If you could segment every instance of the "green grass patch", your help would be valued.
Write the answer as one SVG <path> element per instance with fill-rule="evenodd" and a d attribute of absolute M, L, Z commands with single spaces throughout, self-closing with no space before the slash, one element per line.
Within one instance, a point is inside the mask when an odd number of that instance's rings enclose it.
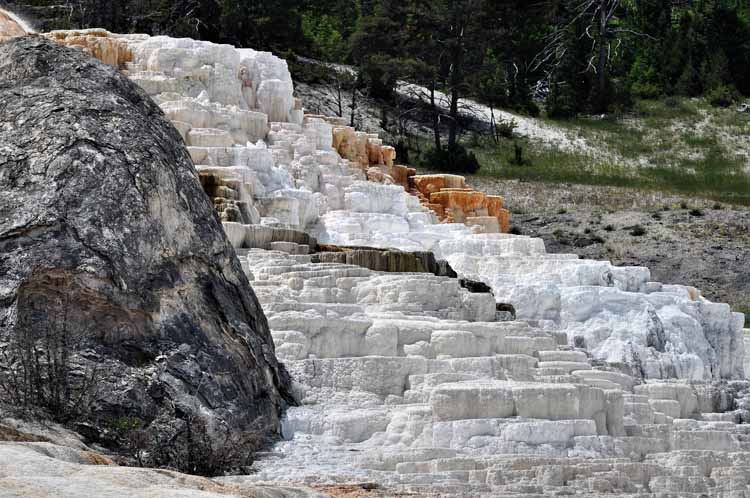
<path fill-rule="evenodd" d="M 521 140 L 524 151 L 523 165 L 511 160 L 515 155 L 512 141 L 474 143 L 473 149 L 482 166 L 479 175 L 520 180 L 617 186 L 687 194 L 735 204 L 750 205 L 750 176 L 746 171 L 746 159 L 735 154 L 750 132 L 750 115 L 738 113 L 733 109 L 716 109 L 704 101 L 695 99 L 669 98 L 662 100 L 643 100 L 626 116 L 588 117 L 557 121 L 545 119 L 548 124 L 565 130 L 568 134 L 583 138 L 595 151 L 590 156 L 583 152 L 563 151 Z"/>
<path fill-rule="evenodd" d="M 706 148 L 713 147 L 718 145 L 718 141 L 716 135 L 711 135 L 705 136 L 694 133 L 689 133 L 682 136 L 682 141 L 687 145 L 696 148 Z"/>
<path fill-rule="evenodd" d="M 669 165 L 666 158 L 653 161 L 651 167 L 638 167 L 600 160 L 584 154 L 536 146 L 526 141 L 521 141 L 524 152 L 525 165 L 514 165 L 512 159 L 515 153 L 512 140 L 504 140 L 497 144 L 485 144 L 472 148 L 482 167 L 477 175 L 489 177 L 555 183 L 567 183 L 635 188 L 687 194 L 740 205 L 750 205 L 750 176 L 742 172 L 742 162 L 731 157 L 718 145 L 711 146 L 702 159 L 681 159 Z"/>
<path fill-rule="evenodd" d="M 521 165 L 516 165 L 510 160 L 515 151 L 511 141 L 505 140 L 494 146 L 477 148 L 473 149 L 482 167 L 477 175 L 482 176 L 530 181 L 540 181 L 556 183 L 579 183 L 583 184 L 628 186 L 632 180 L 627 169 L 616 165 L 599 164 L 594 167 L 586 167 L 591 164 L 591 159 L 585 155 L 544 148 L 533 147 L 527 142 L 523 140 L 524 158 L 527 164 Z"/>
<path fill-rule="evenodd" d="M 672 97 L 662 100 L 644 100 L 638 101 L 635 107 L 636 113 L 640 117 L 653 120 L 665 120 L 669 121 L 677 119 L 686 120 L 699 117 L 699 109 L 700 105 L 698 102 L 683 98 Z"/>

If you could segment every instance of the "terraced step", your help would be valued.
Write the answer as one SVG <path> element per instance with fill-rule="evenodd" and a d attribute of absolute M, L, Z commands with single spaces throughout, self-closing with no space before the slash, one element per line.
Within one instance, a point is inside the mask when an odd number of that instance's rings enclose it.
<path fill-rule="evenodd" d="M 722 381 L 742 377 L 750 356 L 743 357 L 742 319 L 726 306 L 706 301 L 695 288 L 654 283 L 647 268 L 615 267 L 605 261 L 580 260 L 575 254 L 547 254 L 542 239 L 501 234 L 477 234 L 463 223 L 441 223 L 425 203 L 450 222 L 470 213 L 471 222 L 495 231 L 500 198 L 463 212 L 430 200 L 432 192 L 417 181 L 442 183 L 446 199 L 476 200 L 461 177 L 418 178 L 389 164 L 393 159 L 379 137 L 344 127 L 342 120 L 303 114 L 285 63 L 270 54 L 186 40 L 137 36 L 121 38 L 133 46 L 134 59 L 127 71 L 158 102 L 186 141 L 199 173 L 220 178 L 225 198 L 253 206 L 252 225 L 225 219 L 224 226 L 268 318 L 277 353 L 290 372 L 301 406 L 288 409 L 282 442 L 257 464 L 249 480 L 341 483 L 374 482 L 397 493 L 479 497 L 526 496 L 632 497 L 749 496 L 750 434 L 737 421 L 746 420 L 750 404 L 737 402 L 750 387 Z M 462 276 L 488 285 L 494 294 L 470 294 L 453 280 L 421 274 L 385 275 L 351 265 L 314 263 L 308 253 L 317 243 L 433 251 Z M 498 304 L 515 309 L 514 320 L 496 322 Z M 692 381 L 673 382 L 660 379 L 676 375 Z M 384 184 L 364 181 L 377 176 Z M 621 372 L 638 372 L 637 379 Z"/>

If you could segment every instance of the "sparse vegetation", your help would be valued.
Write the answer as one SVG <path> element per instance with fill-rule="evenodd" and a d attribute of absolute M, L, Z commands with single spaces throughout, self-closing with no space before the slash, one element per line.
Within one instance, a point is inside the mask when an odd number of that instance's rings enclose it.
<path fill-rule="evenodd" d="M 564 129 L 569 136 L 579 137 L 591 145 L 591 150 L 578 149 L 574 152 L 554 146 L 518 139 L 514 141 L 502 140 L 498 143 L 486 141 L 473 149 L 482 166 L 481 175 L 500 178 L 550 182 L 616 186 L 697 195 L 723 202 L 750 205 L 750 174 L 747 170 L 746 158 L 736 153 L 750 147 L 750 116 L 743 118 L 733 109 L 714 109 L 705 100 L 671 98 L 672 106 L 664 101 L 639 101 L 632 113 L 621 118 L 604 119 L 583 117 L 550 124 Z M 504 158 L 513 157 L 518 143 L 523 143 L 524 162 L 522 166 Z M 690 209 L 686 204 L 681 209 Z"/>
<path fill-rule="evenodd" d="M 230 424 L 210 420 L 197 415 L 184 418 L 170 417 L 158 419 L 147 429 L 142 429 L 136 420 L 135 425 L 128 425 L 128 430 L 120 434 L 121 441 L 140 466 L 175 468 L 183 472 L 211 477 L 229 473 L 248 472 L 257 452 L 270 444 L 268 429 L 260 419 L 250 424 L 247 430 L 241 432 L 230 429 Z"/>
<path fill-rule="evenodd" d="M 637 237 L 645 235 L 647 232 L 645 228 L 641 225 L 637 225 L 631 228 L 630 234 Z"/>
<path fill-rule="evenodd" d="M 460 144 L 456 144 L 451 147 L 445 147 L 440 149 L 432 148 L 425 152 L 422 159 L 423 164 L 441 171 L 467 173 L 477 173 L 480 168 L 480 164 L 473 152 L 470 151 Z"/>
<path fill-rule="evenodd" d="M 4 344 L 0 344 L 0 398 L 10 403 L 22 414 L 44 412 L 55 421 L 65 423 L 74 420 L 85 420 L 89 412 L 90 405 L 96 396 L 99 373 L 98 368 L 83 360 L 80 355 L 85 345 L 87 331 L 80 328 L 69 316 L 71 305 L 67 296 L 62 295 L 53 300 L 45 301 L 39 310 L 19 310 L 17 328 Z"/>

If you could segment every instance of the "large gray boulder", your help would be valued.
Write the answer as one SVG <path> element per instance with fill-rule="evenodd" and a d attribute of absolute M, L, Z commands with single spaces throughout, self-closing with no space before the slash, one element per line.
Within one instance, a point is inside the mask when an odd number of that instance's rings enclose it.
<path fill-rule="evenodd" d="M 60 370 L 25 366 L 40 375 L 42 384 L 55 381 L 64 386 L 62 394 L 48 385 L 24 391 L 61 410 L 86 414 L 86 436 L 95 441 L 116 443 L 124 431 L 155 429 L 147 434 L 170 439 L 200 417 L 202 430 L 227 433 L 261 427 L 261 432 L 277 432 L 284 405 L 290 402 L 288 375 L 276 359 L 266 319 L 205 192 L 179 134 L 147 95 L 120 73 L 75 49 L 63 47 L 35 35 L 0 44 L 0 372 L 18 384 L 18 371 L 31 356 L 66 362 Z M 65 395 L 79 403 L 76 407 L 65 406 Z"/>

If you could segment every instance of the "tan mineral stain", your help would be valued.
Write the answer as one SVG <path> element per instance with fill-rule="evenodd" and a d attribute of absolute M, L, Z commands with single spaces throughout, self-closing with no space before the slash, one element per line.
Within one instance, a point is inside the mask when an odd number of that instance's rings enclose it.
<path fill-rule="evenodd" d="M 102 62 L 119 69 L 125 69 L 127 63 L 133 61 L 133 55 L 126 43 L 114 36 L 106 30 L 96 29 L 89 29 L 85 30 L 53 31 L 44 35 L 63 45 L 80 48 L 85 51 Z"/>
<path fill-rule="evenodd" d="M 17 19 L 14 15 L 3 9 L 0 9 L 0 42 L 3 42 L 15 37 L 24 36 L 29 33 L 21 21 Z"/>

